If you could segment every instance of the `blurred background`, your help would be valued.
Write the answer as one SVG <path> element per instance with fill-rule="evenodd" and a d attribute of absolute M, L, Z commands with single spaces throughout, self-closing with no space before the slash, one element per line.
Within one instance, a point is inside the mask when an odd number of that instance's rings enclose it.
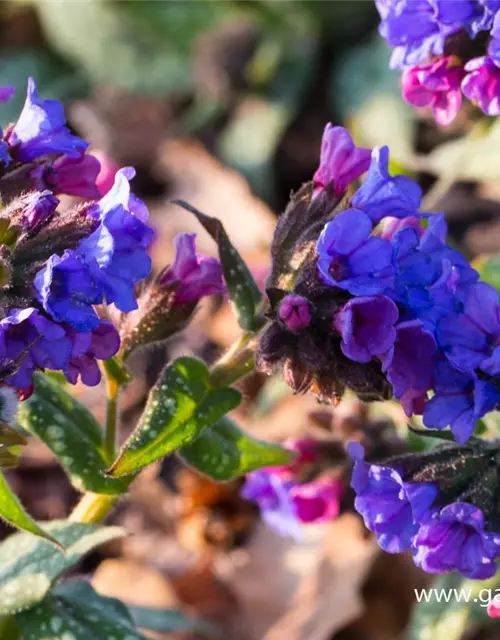
<path fill-rule="evenodd" d="M 276 217 L 285 207 L 291 193 L 311 178 L 318 164 L 322 131 L 327 121 L 348 126 L 361 146 L 390 145 L 393 169 L 417 177 L 429 194 L 453 166 L 454 186 L 432 202 L 446 211 L 453 240 L 470 258 L 500 249 L 498 140 L 467 155 L 464 163 L 450 162 L 469 123 L 461 119 L 445 130 L 438 130 L 432 120 L 405 105 L 399 95 L 398 74 L 388 70 L 389 50 L 377 33 L 378 15 L 372 1 L 260 0 L 97 0 L 41 1 L 4 1 L 0 3 L 0 83 L 19 87 L 13 101 L 2 106 L 2 123 L 14 122 L 24 102 L 26 79 L 34 75 L 41 96 L 64 100 L 70 127 L 87 140 L 112 174 L 114 164 L 137 168 L 134 191 L 147 202 L 159 235 L 153 249 L 156 271 L 172 258 L 172 238 L 180 231 L 199 231 L 199 248 L 212 255 L 216 248 L 191 216 L 169 204 L 171 198 L 182 198 L 220 220 L 262 284 L 269 266 L 268 249 Z M 96 590 L 133 604 L 179 609 L 212 623 L 223 640 L 378 640 L 405 638 L 415 602 L 414 591 L 430 582 L 407 557 L 382 554 L 354 514 L 346 512 L 332 524 L 309 528 L 299 543 L 278 536 L 261 524 L 254 506 L 239 498 L 239 482 L 218 486 L 184 468 L 176 458 L 147 469 L 111 519 L 127 527 L 131 537 L 94 553 L 78 571 L 92 577 Z M 265 380 L 255 373 L 243 382 L 245 401 L 234 416 L 242 426 L 267 439 L 350 428 L 366 418 L 366 411 L 350 400 L 336 409 L 318 406 L 312 397 L 292 397 L 278 379 Z M 193 354 L 211 361 L 238 336 L 238 327 L 223 299 L 205 302 L 188 329 L 165 348 L 141 356 L 132 363 L 135 378 L 122 397 L 123 438 L 133 426 L 152 383 L 168 358 Z M 77 497 L 47 448 L 32 440 L 18 470 L 9 473 L 9 481 L 29 511 L 38 519 L 66 517 Z M 101 419 L 100 391 L 77 388 L 76 392 Z M 167 636 L 192 640 L 206 638 L 203 629 Z M 406 423 L 396 407 L 383 409 L 396 424 Z M 470 638 L 495 638 L 479 626 Z"/>

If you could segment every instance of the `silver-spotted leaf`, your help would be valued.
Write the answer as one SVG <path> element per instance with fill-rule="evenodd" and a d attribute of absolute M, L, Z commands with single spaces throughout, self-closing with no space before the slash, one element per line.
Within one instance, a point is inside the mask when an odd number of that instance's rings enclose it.
<path fill-rule="evenodd" d="M 35 374 L 35 390 L 32 396 L 22 404 L 19 412 L 18 421 L 21 426 L 41 439 L 56 455 L 67 472 L 72 483 L 78 490 L 115 495 L 123 493 L 129 484 L 104 476 L 110 461 L 105 457 L 102 435 L 102 429 L 90 412 L 54 380 L 42 374 Z"/>
<path fill-rule="evenodd" d="M 137 630 L 126 606 L 118 600 L 98 595 L 89 583 L 81 581 L 72 581 L 57 587 L 40 603 L 16 616 L 16 621 L 24 640 L 80 640 L 111 640 L 147 640 L 147 638 Z"/>
<path fill-rule="evenodd" d="M 77 564 L 84 555 L 99 545 L 124 535 L 124 530 L 118 527 L 107 527 L 63 521 L 56 521 L 46 524 L 46 530 L 65 550 L 63 554 L 51 544 L 26 533 L 17 533 L 7 538 L 0 546 L 0 615 L 9 615 L 29 608 L 42 600 L 59 577 Z"/>
<path fill-rule="evenodd" d="M 222 224 L 218 219 L 205 215 L 184 201 L 177 200 L 175 203 L 192 213 L 216 242 L 218 247 L 220 261 L 234 311 L 241 327 L 246 330 L 254 330 L 256 326 L 256 309 L 262 297 L 261 293 L 245 262 L 232 244 Z"/>
<path fill-rule="evenodd" d="M 226 481 L 248 472 L 267 466 L 274 466 L 285 465 L 294 457 L 293 453 L 277 445 L 254 438 L 242 430 L 229 418 L 225 417 L 216 424 L 206 430 L 192 442 L 182 447 L 179 452 L 180 456 L 193 467 L 217 481 Z"/>
<path fill-rule="evenodd" d="M 241 395 L 237 390 L 229 388 L 211 389 L 209 385 L 209 373 L 205 364 L 192 358 L 180 358 L 165 369 L 158 382 L 151 392 L 144 412 L 135 431 L 123 447 L 116 461 L 108 472 L 115 478 L 133 473 L 183 446 L 195 438 L 205 429 L 214 424 L 240 403 Z"/>

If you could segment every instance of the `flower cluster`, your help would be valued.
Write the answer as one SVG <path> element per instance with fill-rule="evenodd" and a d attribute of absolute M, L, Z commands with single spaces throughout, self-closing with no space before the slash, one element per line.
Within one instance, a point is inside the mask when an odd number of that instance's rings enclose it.
<path fill-rule="evenodd" d="M 274 321 L 263 334 L 257 361 L 263 371 L 281 368 L 288 383 L 297 392 L 312 390 L 322 399 L 336 400 L 347 386 L 365 400 L 389 398 L 391 394 L 400 400 L 407 415 L 422 414 L 426 426 L 442 429 L 450 425 L 459 443 L 468 440 L 478 419 L 500 404 L 500 307 L 495 289 L 478 281 L 479 276 L 461 254 L 447 245 L 445 215 L 420 213 L 421 189 L 411 178 L 389 175 L 387 147 L 373 149 L 369 168 L 361 187 L 350 195 L 344 190 L 366 167 L 367 150 L 356 149 L 345 130 L 327 126 L 319 173 L 323 178 L 295 200 L 278 225 L 277 236 L 290 243 L 280 225 L 303 224 L 303 216 L 309 216 L 310 227 L 301 229 L 291 252 L 287 247 L 291 262 L 301 265 L 293 274 L 275 278 L 268 289 Z M 283 273 L 283 259 L 277 244 L 274 259 Z"/>
<path fill-rule="evenodd" d="M 402 83 L 402 95 L 407 102 L 418 107 L 430 107 L 437 122 L 445 126 L 454 120 L 461 106 L 462 94 L 480 107 L 486 115 L 500 115 L 500 1 L 490 0 L 375 0 L 381 17 L 380 32 L 393 50 L 390 67 L 403 70 Z"/>
<path fill-rule="evenodd" d="M 355 461 L 351 484 L 356 493 L 355 507 L 362 516 L 367 527 L 374 532 L 381 547 L 390 553 L 398 553 L 411 548 L 415 564 L 430 573 L 440 573 L 457 570 L 470 578 L 481 579 L 492 577 L 497 571 L 496 559 L 500 557 L 500 523 L 498 519 L 498 478 L 499 468 L 498 451 L 494 444 L 474 440 L 466 447 L 447 446 L 435 448 L 433 452 L 418 456 L 409 454 L 391 459 L 383 464 L 369 464 L 363 460 L 363 447 L 353 442 L 348 449 Z"/>
<path fill-rule="evenodd" d="M 340 501 L 345 489 L 341 480 L 329 474 L 317 475 L 314 470 L 320 458 L 318 443 L 310 438 L 285 441 L 285 446 L 296 453 L 296 459 L 286 467 L 269 467 L 250 473 L 247 477 L 241 493 L 244 498 L 255 502 L 259 505 L 263 519 L 269 526 L 282 535 L 300 538 L 302 524 L 319 523 L 334 519 L 339 515 Z M 312 480 L 309 475 L 316 476 Z"/>

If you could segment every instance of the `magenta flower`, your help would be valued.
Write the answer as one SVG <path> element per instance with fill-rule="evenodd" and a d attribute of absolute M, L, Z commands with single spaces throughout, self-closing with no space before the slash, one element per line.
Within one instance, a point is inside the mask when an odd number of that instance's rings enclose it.
<path fill-rule="evenodd" d="M 344 486 L 342 482 L 336 478 L 326 477 L 307 483 L 294 486 L 290 491 L 290 496 L 296 512 L 299 521 L 303 523 L 319 523 L 328 521 L 334 519 L 339 515 L 340 505 L 340 500 L 344 491 Z"/>
<path fill-rule="evenodd" d="M 100 169 L 97 177 L 96 184 L 99 191 L 103 196 L 107 194 L 113 186 L 116 174 L 121 167 L 107 154 L 103 151 L 97 150 L 92 150 L 91 155 L 100 163 Z"/>
<path fill-rule="evenodd" d="M 56 194 L 74 195 L 79 197 L 98 200 L 102 195 L 95 183 L 101 168 L 98 160 L 91 155 L 81 152 L 79 156 L 64 155 L 53 161 L 48 161 L 35 168 L 32 174 L 38 189 L 50 189 Z"/>
<path fill-rule="evenodd" d="M 467 73 L 462 82 L 462 90 L 465 96 L 474 103 L 478 105 L 484 113 L 491 116 L 495 116 L 500 114 L 500 68 L 496 66 L 492 58 L 485 56 L 471 60 L 464 66 Z"/>
<path fill-rule="evenodd" d="M 0 86 L 0 103 L 4 103 L 10 101 L 16 90 L 17 89 L 13 86 L 5 85 L 7 86 Z"/>
<path fill-rule="evenodd" d="M 181 304 L 195 301 L 205 296 L 226 291 L 222 276 L 222 267 L 216 258 L 197 255 L 195 246 L 196 234 L 183 233 L 176 236 L 175 240 L 176 252 L 174 263 L 166 270 L 162 277 L 162 283 L 166 285 L 177 283 L 176 295 L 175 299 L 176 303 Z"/>
<path fill-rule="evenodd" d="M 332 182 L 335 195 L 341 195 L 347 188 L 351 184 L 367 170 L 370 164 L 371 150 L 362 148 L 356 147 L 348 131 L 342 127 L 333 127 L 330 122 L 326 126 L 323 134 L 319 167 L 314 175 L 313 179 L 316 195 Z"/>
<path fill-rule="evenodd" d="M 444 126 L 449 124 L 454 120 L 460 109 L 462 101 L 460 85 L 465 73 L 460 60 L 454 56 L 446 56 L 436 61 L 428 64 L 418 65 L 411 67 L 404 72 L 402 78 L 402 97 L 408 103 L 416 107 L 430 107 L 437 123 Z"/>
<path fill-rule="evenodd" d="M 279 318 L 291 332 L 297 332 L 308 327 L 312 320 L 310 304 L 305 298 L 297 295 L 288 295 L 280 302 L 279 313 Z"/>

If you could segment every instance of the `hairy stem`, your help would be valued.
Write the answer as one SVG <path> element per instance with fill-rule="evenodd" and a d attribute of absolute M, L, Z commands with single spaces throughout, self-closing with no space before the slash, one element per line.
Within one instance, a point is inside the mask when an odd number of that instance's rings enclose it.
<path fill-rule="evenodd" d="M 120 497 L 119 495 L 112 495 L 96 494 L 91 492 L 87 492 L 83 496 L 80 501 L 76 506 L 70 516 L 70 521 L 91 524 L 99 524 L 106 518 Z"/>
<path fill-rule="evenodd" d="M 116 454 L 118 414 L 118 404 L 120 385 L 114 380 L 108 377 L 107 380 L 107 392 L 108 396 L 107 401 L 107 407 L 104 442 L 104 447 L 107 459 L 110 464 L 113 462 Z"/>

